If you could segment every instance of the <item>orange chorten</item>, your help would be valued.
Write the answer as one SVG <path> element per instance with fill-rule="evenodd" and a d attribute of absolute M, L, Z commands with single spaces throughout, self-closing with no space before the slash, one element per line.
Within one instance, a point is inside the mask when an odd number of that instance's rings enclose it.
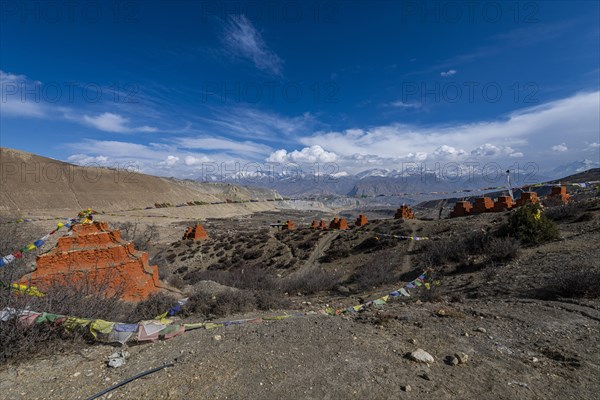
<path fill-rule="evenodd" d="M 327 228 L 327 224 L 324 220 L 316 221 L 318 220 L 313 220 L 311 224 L 311 229 L 317 229 L 326 230 Z"/>
<path fill-rule="evenodd" d="M 551 188 L 551 193 L 548 197 L 549 199 L 553 199 L 560 200 L 563 204 L 567 204 L 570 200 L 570 196 L 567 192 L 567 187 L 565 186 L 555 186 Z"/>
<path fill-rule="evenodd" d="M 92 287 L 105 288 L 108 294 L 115 293 L 121 293 L 121 299 L 133 302 L 137 302 L 145 299 L 151 294 L 157 292 L 159 286 L 158 267 L 148 265 L 148 253 L 135 250 L 134 245 L 121 239 L 119 230 L 109 230 L 106 222 L 93 222 L 72 226 L 72 236 L 59 237 L 57 245 L 53 250 L 37 257 L 35 270 L 21 278 L 20 283 L 34 286 L 42 291 L 52 285 L 57 284 L 88 284 Z"/>
<path fill-rule="evenodd" d="M 471 214 L 478 214 L 482 213 L 491 212 L 494 206 L 494 202 L 493 202 L 492 198 L 483 196 L 475 198 L 475 202 L 471 211 Z"/>
<path fill-rule="evenodd" d="M 457 201 L 454 206 L 453 210 L 450 214 L 450 218 L 452 218 L 470 215 L 471 209 L 472 211 L 472 206 L 470 202 L 468 201 Z"/>
<path fill-rule="evenodd" d="M 516 206 L 515 202 L 513 200 L 510 196 L 499 196 L 494 203 L 492 210 L 494 212 L 500 212 L 509 210 Z"/>
<path fill-rule="evenodd" d="M 517 206 L 519 207 L 528 204 L 535 204 L 539 202 L 539 199 L 536 192 L 522 192 L 520 197 L 517 201 Z"/>
<path fill-rule="evenodd" d="M 366 225 L 368 222 L 367 218 L 364 214 L 360 214 L 355 222 L 355 225 L 358 227 Z"/>
<path fill-rule="evenodd" d="M 189 239 L 194 240 L 203 240 L 208 239 L 207 233 L 201 224 L 197 224 L 197 225 L 192 227 L 188 227 L 182 239 L 185 240 Z"/>
<path fill-rule="evenodd" d="M 295 230 L 297 227 L 294 221 L 290 220 L 288 220 L 282 225 L 281 229 L 284 230 Z"/>
<path fill-rule="evenodd" d="M 410 207 L 408 205 L 404 204 L 395 212 L 394 219 L 414 219 L 414 214 Z"/>
<path fill-rule="evenodd" d="M 335 217 L 330 223 L 329 228 L 332 229 L 336 229 L 345 230 L 349 229 L 349 227 L 345 218 L 341 218 Z"/>

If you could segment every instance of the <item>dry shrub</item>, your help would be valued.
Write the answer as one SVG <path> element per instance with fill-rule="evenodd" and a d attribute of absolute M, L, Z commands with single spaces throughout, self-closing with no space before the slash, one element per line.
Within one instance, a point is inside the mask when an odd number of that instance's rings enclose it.
<path fill-rule="evenodd" d="M 42 298 L 24 295 L 17 295 L 7 287 L 0 288 L 0 310 L 7 308 L 13 308 L 17 310 L 26 310 L 93 319 L 101 319 L 113 321 L 126 321 L 132 315 L 133 305 L 120 300 L 122 290 L 109 284 L 109 277 L 102 281 L 93 280 L 89 276 L 85 276 L 77 282 L 63 282 L 55 281 L 43 289 L 45 294 Z M 61 349 L 67 349 L 83 345 L 90 338 L 87 330 L 68 332 L 61 327 L 48 324 L 25 326 L 17 320 L 11 320 L 7 322 L 0 322 L 0 363 L 24 356 L 31 357 L 37 355 L 49 354 Z"/>
<path fill-rule="evenodd" d="M 255 295 L 256 307 L 260 310 L 267 311 L 286 308 L 290 307 L 291 303 L 289 299 L 282 297 L 280 293 L 276 291 L 257 291 L 253 294 Z"/>
<path fill-rule="evenodd" d="M 219 270 L 198 270 L 187 273 L 184 277 L 191 285 L 201 281 L 208 280 L 216 282 L 223 285 L 243 289 L 266 290 L 273 290 L 277 285 L 274 277 L 265 270 L 258 267 L 253 267 L 239 270 L 234 272 Z"/>
<path fill-rule="evenodd" d="M 429 290 L 422 287 L 417 290 L 419 299 L 425 302 L 433 303 L 437 303 L 442 301 L 442 297 L 440 287 L 435 285 L 431 285 Z"/>
<path fill-rule="evenodd" d="M 23 246 L 36 240 L 48 232 L 33 223 L 13 223 L 19 218 L 15 216 L 0 219 L 0 257 L 10 254 L 24 247 Z M 28 271 L 27 265 L 35 261 L 36 255 L 40 254 L 46 248 L 51 244 L 47 244 L 40 250 L 36 250 L 23 253 L 23 258 L 16 259 L 5 267 L 0 267 L 0 281 L 7 282 L 14 281 Z"/>
<path fill-rule="evenodd" d="M 289 275 L 281 284 L 280 289 L 289 293 L 294 293 L 299 292 L 305 294 L 311 294 L 323 291 L 327 291 L 333 289 L 339 282 L 340 278 L 340 274 L 334 272 L 330 272 L 315 268 L 310 270 Z"/>
<path fill-rule="evenodd" d="M 346 283 L 350 284 L 355 283 L 357 284 L 359 290 L 365 290 L 371 288 L 380 286 L 389 283 L 397 282 L 399 278 L 395 266 L 390 264 L 382 264 L 379 263 L 375 264 L 368 264 L 359 269 L 350 277 Z"/>
<path fill-rule="evenodd" d="M 500 262 L 505 262 L 513 259 L 517 256 L 520 246 L 519 241 L 512 237 L 494 237 L 483 232 L 471 232 L 463 236 L 455 238 L 450 238 L 437 241 L 430 241 L 425 244 L 424 249 L 423 256 L 425 264 L 429 266 L 438 266 L 443 265 L 449 262 L 454 262 L 461 266 L 471 265 L 473 256 L 484 256 L 482 266 Z"/>
<path fill-rule="evenodd" d="M 180 276 L 176 275 L 171 277 L 170 276 L 169 282 L 172 286 L 176 288 L 181 290 L 182 289 L 186 286 L 186 284 L 182 278 Z"/>
<path fill-rule="evenodd" d="M 120 230 L 122 238 L 127 241 L 132 242 L 137 249 L 144 251 L 148 250 L 149 243 L 158 241 L 160 236 L 158 226 L 154 224 L 147 225 L 142 229 L 138 224 L 128 221 L 123 223 L 117 224 L 117 228 Z M 179 243 L 176 247 L 179 247 Z"/>
<path fill-rule="evenodd" d="M 255 299 L 252 293 L 241 290 L 228 290 L 214 295 L 205 291 L 200 291 L 191 296 L 186 307 L 187 313 L 201 316 L 205 318 L 217 318 L 236 313 L 249 311 L 255 308 Z"/>
<path fill-rule="evenodd" d="M 252 250 L 246 251 L 242 256 L 244 260 L 254 260 L 259 258 L 263 255 L 264 251 L 261 249 L 254 249 Z"/>
<path fill-rule="evenodd" d="M 600 271 L 581 270 L 570 273 L 566 273 L 562 271 L 557 271 L 556 275 L 552 278 L 549 287 L 550 291 L 554 296 L 568 298 L 596 298 L 600 297 Z"/>
<path fill-rule="evenodd" d="M 514 259 L 517 255 L 519 248 L 520 248 L 519 241 L 511 237 L 505 238 L 490 238 L 485 247 L 484 250 L 485 255 L 493 262 L 505 262 Z"/>
<path fill-rule="evenodd" d="M 586 209 L 585 205 L 572 201 L 565 205 L 561 204 L 553 207 L 548 207 L 545 211 L 545 215 L 550 219 L 556 222 L 578 222 L 588 220 L 594 215 L 585 211 Z"/>
<path fill-rule="evenodd" d="M 369 237 L 364 240 L 352 249 L 355 251 L 360 252 L 368 252 L 366 253 L 382 250 L 388 248 L 395 247 L 398 243 L 398 239 L 393 238 L 385 236 L 379 236 L 377 237 Z"/>
<path fill-rule="evenodd" d="M 348 257 L 350 254 L 350 249 L 344 246 L 339 246 L 341 247 L 329 248 L 324 255 L 319 259 L 320 262 L 329 263 L 341 259 Z"/>
<path fill-rule="evenodd" d="M 138 303 L 130 316 L 129 320 L 136 321 L 152 319 L 168 310 L 177 303 L 177 299 L 170 295 L 162 293 L 154 293 L 145 300 Z"/>
<path fill-rule="evenodd" d="M 423 255 L 426 265 L 431 266 L 443 265 L 448 262 L 455 262 L 461 264 L 466 264 L 468 261 L 468 252 L 464 242 L 459 239 L 443 239 L 438 241 L 430 241 L 426 243 Z"/>

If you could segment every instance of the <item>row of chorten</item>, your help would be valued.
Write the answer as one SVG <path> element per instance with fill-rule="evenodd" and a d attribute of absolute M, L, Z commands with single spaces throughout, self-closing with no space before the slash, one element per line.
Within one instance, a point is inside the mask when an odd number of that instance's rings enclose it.
<path fill-rule="evenodd" d="M 490 212 L 501 212 L 510 210 L 528 204 L 537 204 L 540 200 L 535 192 L 522 192 L 520 198 L 515 201 L 509 196 L 499 196 L 495 202 L 492 198 L 483 196 L 476 198 L 473 205 L 468 201 L 459 201 L 455 203 L 453 211 L 450 214 L 450 218 L 473 215 Z M 570 196 L 567 192 L 564 186 L 553 187 L 548 199 L 558 200 L 564 204 L 568 203 Z"/>

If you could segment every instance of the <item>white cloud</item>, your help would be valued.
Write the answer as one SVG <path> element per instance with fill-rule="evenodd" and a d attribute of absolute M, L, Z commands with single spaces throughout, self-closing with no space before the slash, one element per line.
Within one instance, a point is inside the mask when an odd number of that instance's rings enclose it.
<path fill-rule="evenodd" d="M 211 162 L 210 158 L 204 156 L 200 157 L 192 156 L 186 156 L 184 160 L 185 165 L 190 166 L 201 165 L 199 164 Z"/>
<path fill-rule="evenodd" d="M 86 166 L 109 166 L 111 162 L 108 157 L 102 155 L 96 156 L 90 156 L 83 154 L 73 154 L 67 158 L 68 161 L 74 164 Z"/>
<path fill-rule="evenodd" d="M 490 143 L 486 143 L 472 150 L 471 153 L 472 155 L 482 157 L 488 157 L 499 156 L 503 155 L 511 157 L 518 157 L 522 156 L 522 153 L 516 151 L 508 146 L 496 146 Z"/>
<path fill-rule="evenodd" d="M 334 152 L 328 152 L 318 145 L 315 145 L 310 147 L 306 147 L 299 151 L 295 150 L 289 153 L 285 150 L 281 149 L 274 152 L 267 158 L 266 162 L 279 163 L 287 163 L 287 162 L 303 164 L 304 163 L 331 163 L 337 161 L 338 157 Z"/>
<path fill-rule="evenodd" d="M 26 117 L 41 118 L 47 116 L 47 110 L 41 96 L 40 81 L 29 81 L 26 76 L 9 73 L 0 70 L 0 110 L 3 116 Z"/>
<path fill-rule="evenodd" d="M 454 158 L 462 156 L 467 154 L 466 151 L 465 151 L 461 149 L 457 149 L 451 146 L 445 145 L 443 145 L 439 147 L 432 153 L 434 156 L 445 158 Z"/>
<path fill-rule="evenodd" d="M 92 117 L 85 115 L 81 118 L 83 122 L 99 130 L 115 133 L 124 133 L 147 132 L 157 132 L 156 128 L 148 126 L 133 127 L 129 127 L 129 119 L 117 114 L 106 112 L 99 115 Z M 67 118 L 73 118 L 72 116 Z"/>
<path fill-rule="evenodd" d="M 231 54 L 251 60 L 258 69 L 265 71 L 278 76 L 282 75 L 283 60 L 278 55 L 268 48 L 261 34 L 255 28 L 245 15 L 235 15 L 230 17 L 224 31 L 224 41 Z"/>
<path fill-rule="evenodd" d="M 178 163 L 180 158 L 176 156 L 170 155 L 165 159 L 165 160 L 159 163 L 160 165 L 173 166 Z"/>
<path fill-rule="evenodd" d="M 521 157 L 525 154 L 532 154 L 542 163 L 551 159 L 544 157 L 544 152 L 550 153 L 550 147 L 562 139 L 567 131 L 572 140 L 588 140 L 597 136 L 600 123 L 600 116 L 597 110 L 600 108 L 600 92 L 577 93 L 570 97 L 513 112 L 500 119 L 459 124 L 430 126 L 396 123 L 364 129 L 355 128 L 339 131 L 317 132 L 311 136 L 299 138 L 300 143 L 305 146 L 318 145 L 327 150 L 334 151 L 342 158 L 357 154 L 370 154 L 379 156 L 378 163 L 382 160 L 400 160 L 411 156 L 415 157 L 418 153 L 431 155 L 440 147 L 440 143 L 447 143 L 456 149 L 472 149 L 471 155 L 493 157 Z"/>
<path fill-rule="evenodd" d="M 599 149 L 600 149 L 600 143 L 596 142 L 589 144 L 586 148 L 587 151 L 595 151 Z"/>
<path fill-rule="evenodd" d="M 398 100 L 393 102 L 389 103 L 390 106 L 398 108 L 409 109 L 417 109 L 422 107 L 422 103 L 413 102 L 415 103 L 409 103 Z"/>
<path fill-rule="evenodd" d="M 449 70 L 445 72 L 441 72 L 440 75 L 443 77 L 449 77 L 454 75 L 458 72 L 456 70 L 452 69 Z"/>
<path fill-rule="evenodd" d="M 564 142 L 563 143 L 556 145 L 552 146 L 551 149 L 552 151 L 557 152 L 564 152 L 568 151 L 568 148 Z"/>
<path fill-rule="evenodd" d="M 309 112 L 295 117 L 289 117 L 270 112 L 263 111 L 250 108 L 235 108 L 221 111 L 211 119 L 204 119 L 205 122 L 213 126 L 225 135 L 238 137 L 255 139 L 259 138 L 265 141 L 279 141 L 284 138 L 304 135 L 311 131 L 311 127 L 316 123 L 315 119 Z"/>
<path fill-rule="evenodd" d="M 19 75 L 5 72 L 0 69 L 0 110 L 3 117 L 22 117 L 52 119 L 63 119 L 93 127 L 106 132 L 123 133 L 156 132 L 156 128 L 148 126 L 131 127 L 129 119 L 118 114 L 106 112 L 93 116 L 88 115 L 82 110 L 61 105 L 61 101 L 71 97 L 66 92 L 73 89 L 60 88 L 62 95 L 48 93 L 54 93 L 56 82 L 51 83 L 44 87 L 41 82 L 28 79 L 25 75 Z M 48 87 L 54 88 L 48 91 Z"/>

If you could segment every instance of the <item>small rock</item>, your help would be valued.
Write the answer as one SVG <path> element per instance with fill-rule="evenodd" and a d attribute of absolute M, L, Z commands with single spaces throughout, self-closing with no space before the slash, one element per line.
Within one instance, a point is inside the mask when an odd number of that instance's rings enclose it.
<path fill-rule="evenodd" d="M 430 381 L 431 381 L 431 377 L 425 372 L 419 375 L 419 376 L 425 380 Z"/>
<path fill-rule="evenodd" d="M 428 363 L 432 363 L 435 361 L 434 357 L 422 349 L 419 348 L 410 354 L 410 358 L 415 361 L 420 362 Z"/>
<path fill-rule="evenodd" d="M 467 354 L 462 352 L 459 352 L 455 354 L 454 357 L 458 360 L 459 364 L 465 364 L 468 362 L 468 358 L 469 358 Z"/>
<path fill-rule="evenodd" d="M 409 339 L 408 342 L 412 344 L 416 344 L 418 342 L 413 338 Z"/>
<path fill-rule="evenodd" d="M 111 358 L 116 358 L 118 357 L 127 358 L 131 355 L 130 354 L 128 351 L 124 350 L 120 351 L 115 352 L 108 357 Z"/>
<path fill-rule="evenodd" d="M 124 365 L 126 362 L 124 358 L 111 358 L 108 362 L 108 366 L 112 368 L 118 368 Z"/>
<path fill-rule="evenodd" d="M 422 301 L 418 299 L 415 303 L 417 305 L 421 305 L 422 303 Z"/>
<path fill-rule="evenodd" d="M 535 357 L 534 357 L 530 360 L 534 363 L 540 362 L 539 361 L 539 359 Z"/>
<path fill-rule="evenodd" d="M 337 285 L 335 289 L 341 294 L 349 294 L 350 292 L 349 288 L 346 288 L 348 287 L 341 285 Z"/>
<path fill-rule="evenodd" d="M 215 335 L 214 337 L 213 335 L 213 340 L 218 341 L 222 340 L 222 336 L 220 335 Z"/>
<path fill-rule="evenodd" d="M 466 332 L 465 331 L 462 335 L 466 337 L 469 337 L 469 334 Z"/>
<path fill-rule="evenodd" d="M 116 368 L 123 366 L 126 362 L 126 358 L 130 357 L 130 353 L 125 350 L 124 350 L 113 353 L 109 356 L 108 365 L 109 367 Z"/>
<path fill-rule="evenodd" d="M 77 372 L 73 374 L 73 377 L 77 377 L 82 374 L 81 373 L 81 372 Z"/>
<path fill-rule="evenodd" d="M 483 333 L 486 333 L 487 332 L 485 328 L 479 327 L 475 329 L 475 331 Z"/>
<path fill-rule="evenodd" d="M 459 364 L 459 359 L 453 356 L 448 356 L 447 361 L 449 365 L 455 366 Z"/>
<path fill-rule="evenodd" d="M 405 392 L 410 392 L 412 389 L 410 385 L 405 385 L 407 386 L 401 386 L 401 390 L 403 390 Z"/>
<path fill-rule="evenodd" d="M 528 384 L 526 383 L 516 381 L 512 381 L 507 383 L 509 384 L 507 385 L 514 385 L 526 388 L 528 388 Z"/>

